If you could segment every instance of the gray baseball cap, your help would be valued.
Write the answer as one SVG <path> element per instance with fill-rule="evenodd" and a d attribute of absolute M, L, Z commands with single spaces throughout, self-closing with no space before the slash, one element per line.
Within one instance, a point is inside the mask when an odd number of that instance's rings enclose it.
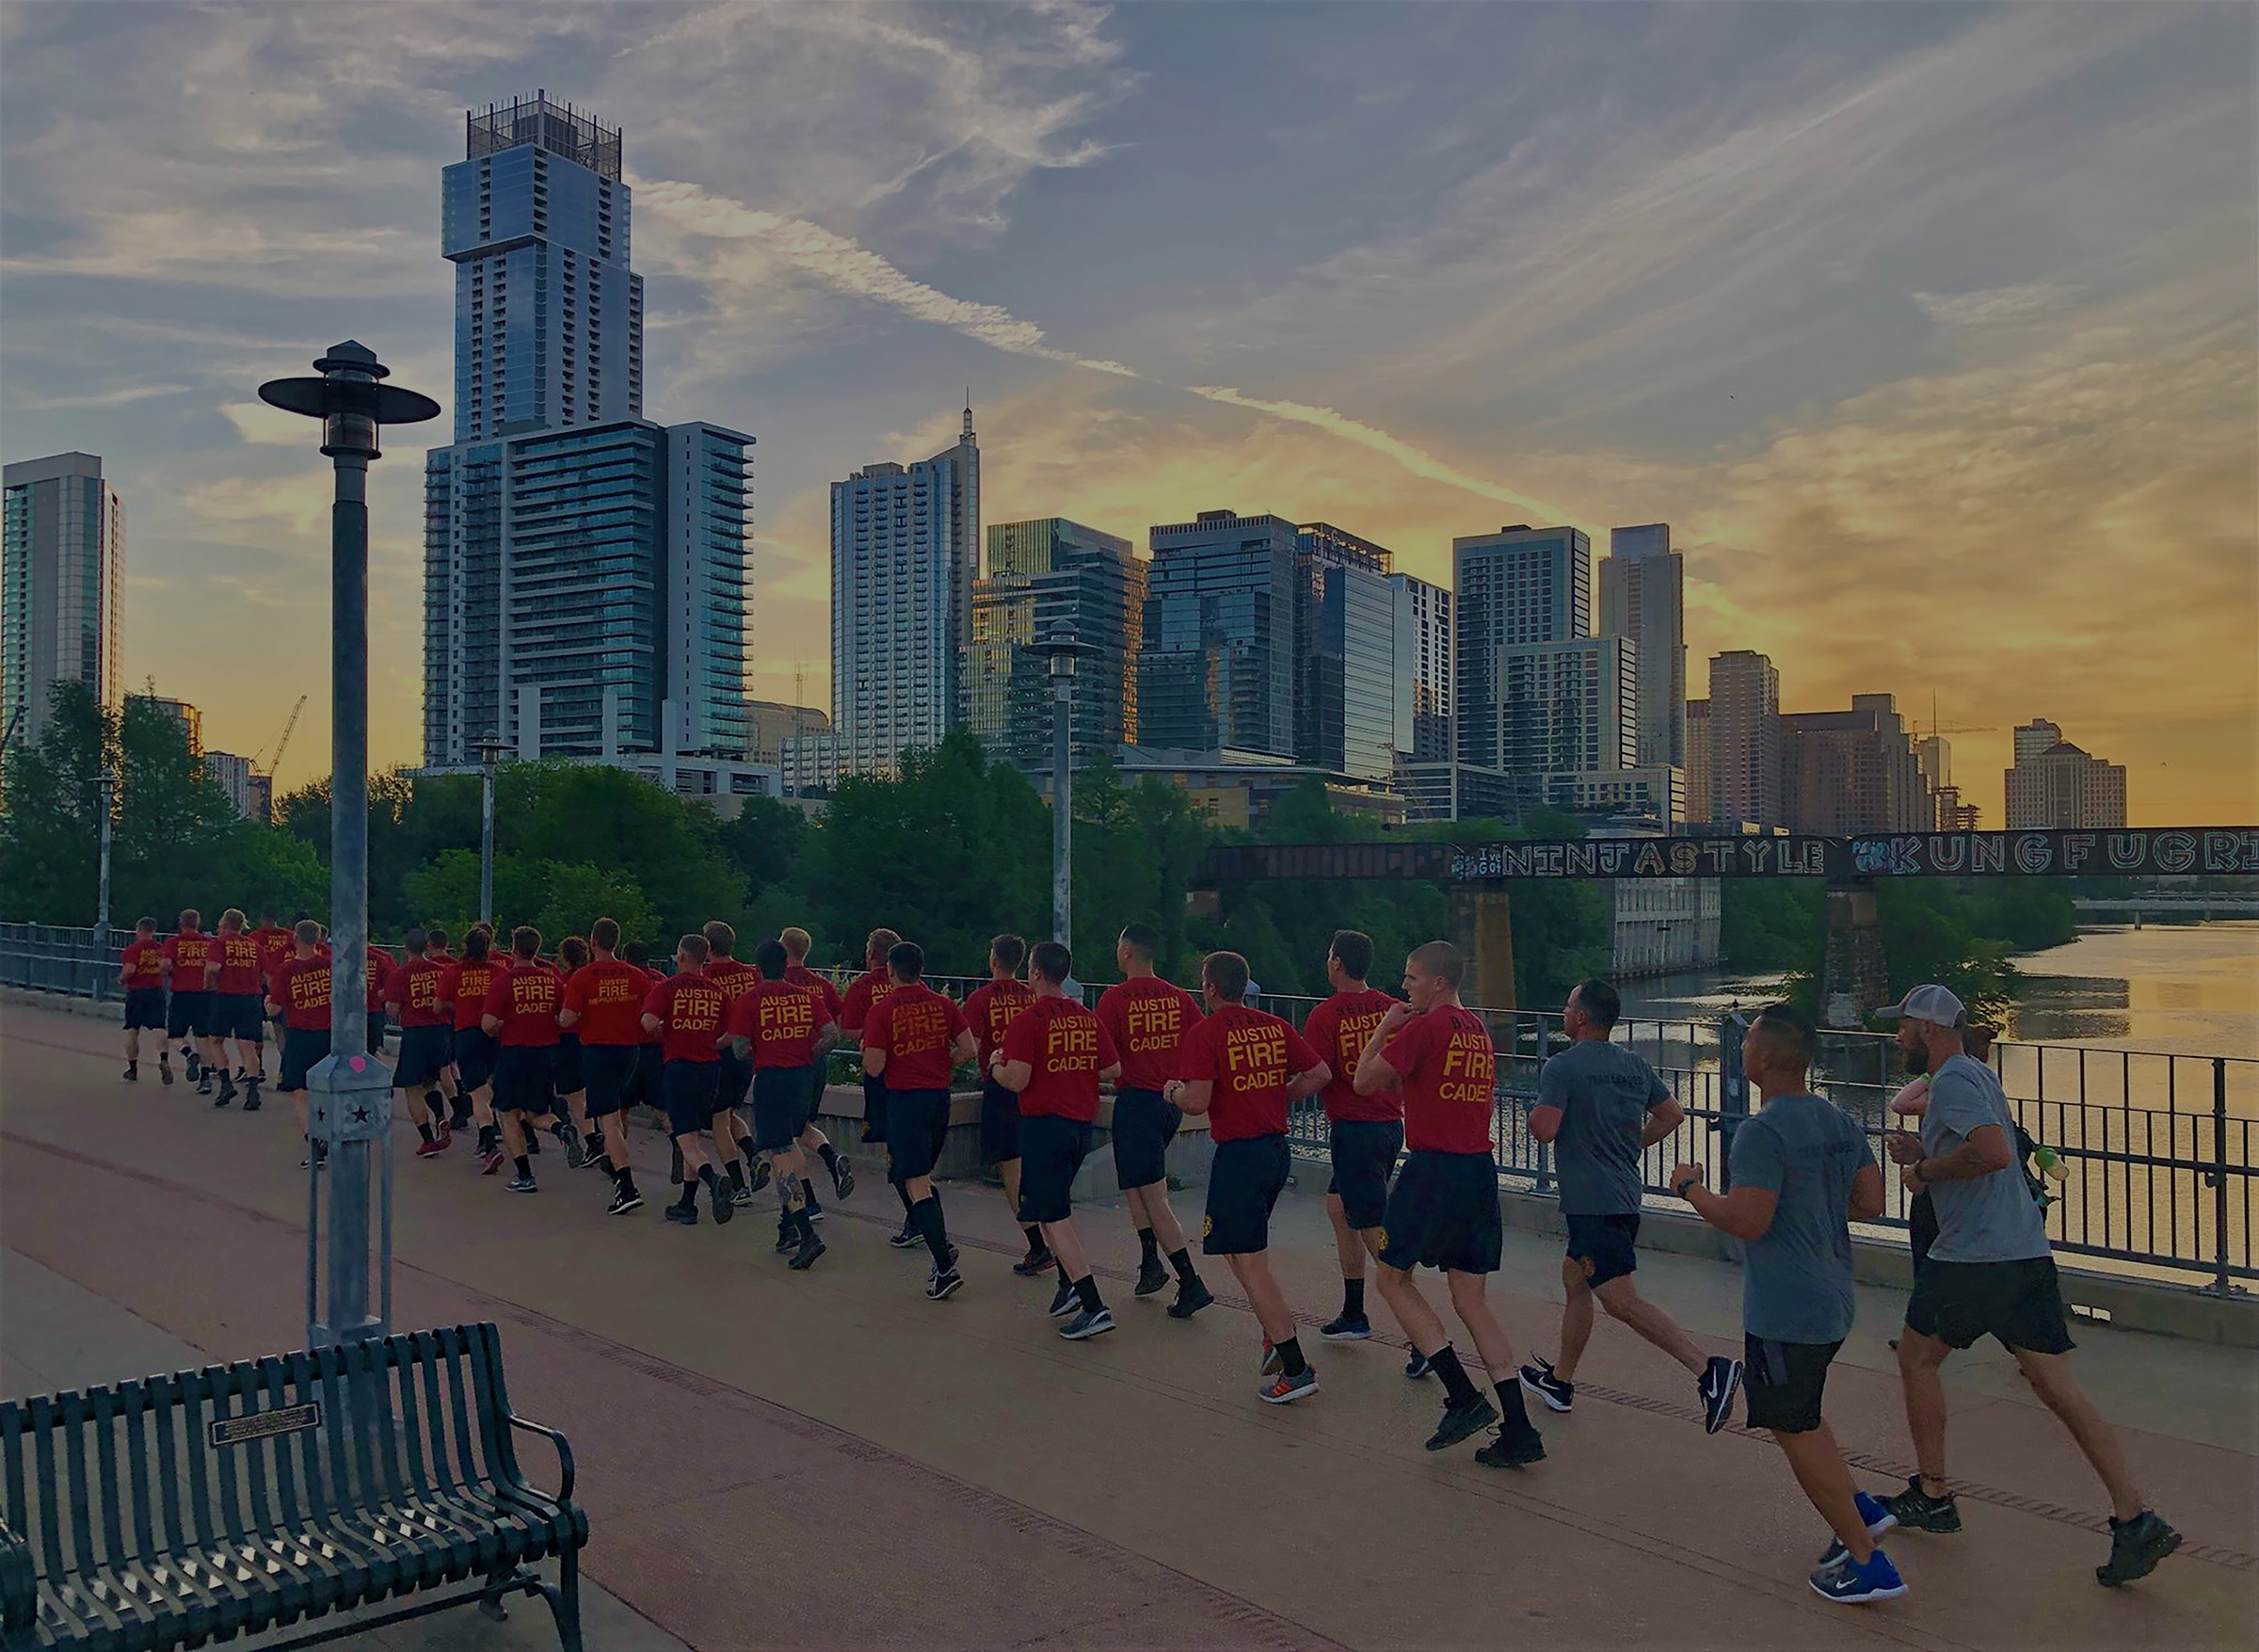
<path fill-rule="evenodd" d="M 1913 988 L 1899 1004 L 1877 1010 L 1876 1017 L 1886 1019 L 1919 1019 L 1950 1029 L 1967 1026 L 1967 1011 L 1962 1001 L 1952 991 L 1941 985 L 1926 984 Z"/>

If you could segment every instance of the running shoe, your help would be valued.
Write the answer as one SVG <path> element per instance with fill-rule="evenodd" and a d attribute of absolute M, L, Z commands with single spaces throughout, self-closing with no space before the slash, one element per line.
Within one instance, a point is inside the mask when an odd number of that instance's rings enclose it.
<path fill-rule="evenodd" d="M 531 1175 L 522 1175 L 514 1178 L 507 1185 L 507 1190 L 515 1194 L 526 1195 L 539 1192 L 537 1182 Z"/>
<path fill-rule="evenodd" d="M 197 1083 L 196 1093 L 200 1096 L 211 1096 L 214 1092 L 214 1082 L 208 1070 L 205 1074 Z"/>
<path fill-rule="evenodd" d="M 168 1063 L 160 1060 L 158 1067 L 158 1075 L 162 1085 L 170 1086 L 174 1082 L 174 1074 Z"/>
<path fill-rule="evenodd" d="M 1958 1532 L 1963 1527 L 1957 1504 L 1950 1491 L 1943 1498 L 1933 1498 L 1924 1490 L 1918 1475 L 1909 1480 L 1907 1491 L 1880 1500 L 1882 1507 L 1905 1529 L 1943 1534 Z"/>
<path fill-rule="evenodd" d="M 696 1203 L 688 1204 L 669 1203 L 665 1209 L 664 1215 L 666 1222 L 686 1226 L 697 1226 L 698 1219 Z"/>
<path fill-rule="evenodd" d="M 1498 1414 L 1495 1404 L 1478 1390 L 1469 1401 L 1460 1405 L 1446 1407 L 1435 1431 L 1425 1442 L 1425 1449 L 1431 1452 L 1446 1450 L 1482 1431 L 1498 1421 Z"/>
<path fill-rule="evenodd" d="M 2144 1510 L 2129 1522 L 2110 1518 L 2111 1552 L 2107 1563 L 2096 1568 L 2097 1581 L 2107 1587 L 2118 1587 L 2150 1574 L 2160 1561 L 2181 1547 L 2182 1536 L 2152 1511 Z"/>
<path fill-rule="evenodd" d="M 1258 1368 L 1260 1374 L 1267 1376 L 1275 1376 L 1283 1373 L 1283 1357 L 1266 1336 L 1262 1342 L 1262 1351 Z"/>
<path fill-rule="evenodd" d="M 1322 1339 L 1331 1341 L 1370 1339 L 1373 1334 L 1369 1319 L 1362 1314 L 1353 1315 L 1345 1312 L 1321 1328 L 1320 1334 Z"/>
<path fill-rule="evenodd" d="M 1059 1336 L 1064 1339 L 1081 1340 L 1114 1330 L 1115 1323 L 1109 1308 L 1102 1306 L 1095 1311 L 1083 1309 L 1060 1328 Z"/>
<path fill-rule="evenodd" d="M 1723 1356 L 1711 1356 L 1696 1387 L 1703 1406 L 1706 1432 L 1714 1435 L 1725 1426 L 1730 1419 L 1733 1400 L 1740 1386 L 1744 1371 L 1743 1361 Z"/>
<path fill-rule="evenodd" d="M 640 1194 L 623 1189 L 617 1189 L 608 1209 L 607 1214 L 621 1215 L 641 1208 L 644 1202 Z"/>
<path fill-rule="evenodd" d="M 734 1200 L 727 1178 L 716 1177 L 710 1187 L 710 1199 L 713 1220 L 718 1225 L 728 1224 L 734 1216 Z"/>
<path fill-rule="evenodd" d="M 443 1120 L 436 1125 L 436 1139 L 441 1149 L 444 1150 L 452 1145 L 453 1133 Z"/>
<path fill-rule="evenodd" d="M 1847 1554 L 1834 1565 L 1824 1566 L 1811 1574 L 1809 1580 L 1814 1592 L 1837 1603 L 1855 1604 L 1900 1597 L 1906 1594 L 1906 1586 L 1887 1556 L 1879 1548 L 1863 1566 Z"/>
<path fill-rule="evenodd" d="M 1170 1317 L 1187 1321 L 1216 1299 L 1201 1278 L 1195 1276 L 1180 1281 L 1177 1298 L 1166 1310 Z"/>
<path fill-rule="evenodd" d="M 480 1175 L 490 1177 L 497 1174 L 501 1169 L 505 1162 L 505 1157 L 499 1147 L 488 1148 L 481 1156 L 480 1164 Z"/>
<path fill-rule="evenodd" d="M 584 1143 L 585 1166 L 591 1169 L 602 1170 L 608 1174 L 610 1169 L 607 1159 L 607 1153 L 601 1133 L 593 1132 Z"/>
<path fill-rule="evenodd" d="M 125 1067 L 122 1077 L 125 1082 L 137 1082 L 137 1063 L 129 1062 Z"/>
<path fill-rule="evenodd" d="M 259 1076 L 253 1076 L 247 1080 L 244 1091 L 243 1111 L 248 1113 L 261 1110 L 263 1103 L 260 1088 L 263 1081 Z"/>
<path fill-rule="evenodd" d="M 797 1236 L 790 1227 L 779 1226 L 774 1249 L 777 1255 L 785 1255 L 794 1250 L 798 1243 Z"/>
<path fill-rule="evenodd" d="M 811 1230 L 788 1261 L 788 1266 L 794 1271 L 808 1271 L 827 1248 L 824 1241 Z"/>
<path fill-rule="evenodd" d="M 184 1071 L 188 1083 L 197 1083 L 200 1081 L 203 1071 L 200 1056 L 191 1049 L 184 1047 Z"/>
<path fill-rule="evenodd" d="M 922 1245 L 924 1242 L 921 1234 L 905 1219 L 904 1227 L 887 1240 L 889 1246 L 898 1249 L 912 1249 Z"/>
<path fill-rule="evenodd" d="M 1073 1287 L 1062 1281 L 1047 1311 L 1049 1317 L 1057 1320 L 1066 1319 L 1079 1308 L 1079 1298 Z"/>
<path fill-rule="evenodd" d="M 1432 1373 L 1433 1367 L 1428 1358 L 1414 1347 L 1408 1350 L 1408 1359 L 1403 1374 L 1408 1379 L 1422 1379 Z"/>
<path fill-rule="evenodd" d="M 1861 1490 L 1854 1494 L 1855 1507 L 1869 1538 L 1878 1540 L 1888 1532 L 1898 1527 L 1899 1521 L 1881 1500 Z M 1818 1563 L 1822 1571 L 1834 1566 L 1849 1555 L 1840 1539 L 1832 1537 Z"/>
<path fill-rule="evenodd" d="M 836 1196 L 842 1199 L 851 1196 L 855 1189 L 856 1181 L 852 1165 L 844 1155 L 835 1155 L 831 1169 Z"/>
<path fill-rule="evenodd" d="M 1550 1362 L 1538 1357 L 1533 1364 L 1522 1365 L 1518 1373 L 1520 1383 L 1526 1389 L 1539 1398 L 1554 1412 L 1566 1414 L 1572 1410 L 1574 1396 L 1574 1383 L 1557 1376 Z"/>
<path fill-rule="evenodd" d="M 1012 1266 L 1014 1274 L 1022 1277 L 1036 1277 L 1051 1271 L 1055 1264 L 1055 1259 L 1047 1247 L 1037 1246 Z"/>
<path fill-rule="evenodd" d="M 586 1167 L 589 1162 L 587 1150 L 584 1142 L 578 1135 L 569 1131 L 562 1138 L 565 1147 L 568 1169 L 579 1169 Z"/>
<path fill-rule="evenodd" d="M 774 1172 L 771 1157 L 764 1153 L 754 1159 L 748 1166 L 747 1184 L 749 1193 L 758 1193 L 767 1188 L 772 1182 Z"/>
<path fill-rule="evenodd" d="M 750 1184 L 743 1186 L 731 1184 L 731 1202 L 733 1206 L 740 1208 L 749 1207 L 754 1203 L 755 1190 Z"/>
<path fill-rule="evenodd" d="M 937 1301 L 944 1300 L 961 1288 L 963 1281 L 960 1274 L 953 1266 L 946 1270 L 937 1271 L 929 1275 L 929 1280 L 924 1292 L 928 1300 Z"/>
<path fill-rule="evenodd" d="M 227 1108 L 236 1098 L 236 1090 L 232 1079 L 223 1073 L 213 1105 L 216 1110 Z M 200 1086 L 200 1094 L 204 1093 Z"/>
<path fill-rule="evenodd" d="M 1134 1294 L 1139 1297 L 1150 1296 L 1165 1289 L 1170 1282 L 1171 1275 L 1167 1269 L 1156 1259 L 1144 1261 L 1134 1290 Z"/>
<path fill-rule="evenodd" d="M 1511 1436 L 1502 1432 L 1498 1437 L 1473 1453 L 1475 1462 L 1487 1467 L 1513 1468 L 1524 1468 L 1544 1460 L 1546 1452 L 1541 1435 L 1532 1427 Z"/>
<path fill-rule="evenodd" d="M 1306 1365 L 1302 1371 L 1290 1377 L 1282 1373 L 1258 1389 L 1258 1397 L 1268 1404 L 1286 1404 L 1318 1392 L 1319 1386 L 1314 1368 Z"/>
<path fill-rule="evenodd" d="M 444 1150 L 445 1143 L 435 1135 L 433 1138 L 421 1142 L 415 1150 L 415 1156 L 421 1159 L 428 1159 L 437 1156 Z"/>

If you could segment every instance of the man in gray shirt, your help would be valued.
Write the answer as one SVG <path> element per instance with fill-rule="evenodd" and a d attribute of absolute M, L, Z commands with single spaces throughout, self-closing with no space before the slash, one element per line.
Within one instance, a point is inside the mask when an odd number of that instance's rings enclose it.
<path fill-rule="evenodd" d="M 1931 1193 L 1939 1230 L 1908 1303 L 1898 1356 L 1918 1474 L 1884 1505 L 1899 1526 L 1946 1534 L 1962 1529 L 1946 1473 L 1947 1403 L 1940 1369 L 1948 1355 L 1990 1334 L 2010 1350 L 2035 1393 L 2067 1428 L 2103 1483 L 2112 1506 L 2110 1558 L 2095 1574 L 2108 1587 L 2143 1578 L 2180 1545 L 2180 1535 L 2144 1504 L 2116 1436 L 2070 1373 L 2067 1317 L 2041 1212 L 2021 1173 L 2012 1115 L 1993 1071 L 1963 1053 L 1968 1014 L 1958 997 L 1941 985 L 1918 986 L 1886 1016 L 1899 1020 L 1898 1045 L 1910 1072 L 1931 1074 L 1930 1100 L 1918 1135 L 1894 1131 L 1887 1145 L 1910 1197 Z"/>
<path fill-rule="evenodd" d="M 1539 1358 L 1520 1370 L 1521 1384 L 1557 1413 L 1572 1409 L 1575 1377 L 1594 1326 L 1594 1302 L 1693 1373 L 1709 1433 L 1723 1427 L 1742 1374 L 1741 1361 L 1704 1355 L 1669 1315 L 1639 1295 L 1633 1277 L 1642 1199 L 1641 1153 L 1677 1131 L 1684 1114 L 1654 1070 L 1635 1052 L 1610 1040 L 1622 1005 L 1615 988 L 1593 979 L 1573 990 L 1562 1017 L 1570 1046 L 1545 1063 L 1528 1126 L 1535 1141 L 1551 1144 L 1569 1243 L 1562 1270 L 1565 1296 L 1557 1363 Z"/>
<path fill-rule="evenodd" d="M 1707 1223 L 1743 1242 L 1747 1418 L 1750 1427 L 1770 1429 L 1807 1497 L 1836 1535 L 1809 1581 L 1817 1594 L 1842 1604 L 1902 1596 L 1906 1587 L 1875 1539 L 1891 1525 L 1880 1502 L 1858 1492 L 1821 1410 L 1828 1368 L 1853 1323 L 1855 1306 L 1849 1220 L 1872 1220 L 1883 1208 L 1882 1179 L 1861 1127 L 1828 1101 L 1810 1093 L 1807 1075 L 1818 1039 L 1811 1020 L 1787 1005 L 1773 1005 L 1754 1018 L 1744 1042 L 1743 1066 L 1765 1105 L 1738 1128 L 1731 1151 L 1732 1191 L 1722 1195 L 1707 1189 L 1702 1167 L 1684 1162 L 1673 1173 L 1673 1186 Z"/>

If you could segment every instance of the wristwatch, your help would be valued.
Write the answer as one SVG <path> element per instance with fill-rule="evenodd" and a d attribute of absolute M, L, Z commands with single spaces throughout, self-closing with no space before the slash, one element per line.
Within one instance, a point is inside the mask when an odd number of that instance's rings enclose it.
<path fill-rule="evenodd" d="M 1696 1177 L 1689 1177 L 1674 1184 L 1674 1193 L 1683 1200 L 1687 1198 L 1689 1189 L 1701 1179 Z"/>

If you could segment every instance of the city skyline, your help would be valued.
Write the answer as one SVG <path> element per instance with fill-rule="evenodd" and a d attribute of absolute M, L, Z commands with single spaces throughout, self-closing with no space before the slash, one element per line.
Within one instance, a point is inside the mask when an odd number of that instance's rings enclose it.
<path fill-rule="evenodd" d="M 1922 732 L 1935 694 L 1968 797 L 1996 822 L 2012 725 L 2045 715 L 2126 767 L 2134 821 L 2229 822 L 2253 813 L 2252 285 L 2251 17 L 2235 8 L 1653 10 L 1639 8 L 1217 8 L 544 10 L 505 40 L 473 9 L 414 8 L 379 42 L 351 12 L 12 7 L 5 10 L 8 457 L 100 453 L 136 523 L 126 573 L 126 678 L 201 705 L 218 746 L 270 743 L 279 698 L 324 681 L 326 476 L 301 428 L 257 407 L 251 388 L 348 332 L 371 339 L 410 388 L 447 390 L 455 309 L 431 179 L 460 153 L 463 110 L 543 88 L 624 129 L 649 312 L 651 418 L 716 418 L 762 436 L 751 694 L 825 703 L 828 483 L 857 468 L 945 448 L 969 378 L 985 431 L 984 522 L 1063 515 L 1125 537 L 1228 505 L 1335 522 L 1393 549 L 1401 572 L 1448 581 L 1451 540 L 1518 521 L 1586 531 L 1666 521 L 1687 563 L 1688 695 L 1701 698 L 1710 654 L 1747 648 L 1771 656 L 1790 712 L 1894 692 Z M 378 761 L 414 761 L 420 741 L 421 476 L 399 447 L 375 470 L 374 730 Z M 309 705 L 282 786 L 326 769 L 327 705 Z M 256 634 L 262 668 L 230 671 L 217 642 Z M 846 88 L 888 109 L 860 124 L 832 115 Z"/>

